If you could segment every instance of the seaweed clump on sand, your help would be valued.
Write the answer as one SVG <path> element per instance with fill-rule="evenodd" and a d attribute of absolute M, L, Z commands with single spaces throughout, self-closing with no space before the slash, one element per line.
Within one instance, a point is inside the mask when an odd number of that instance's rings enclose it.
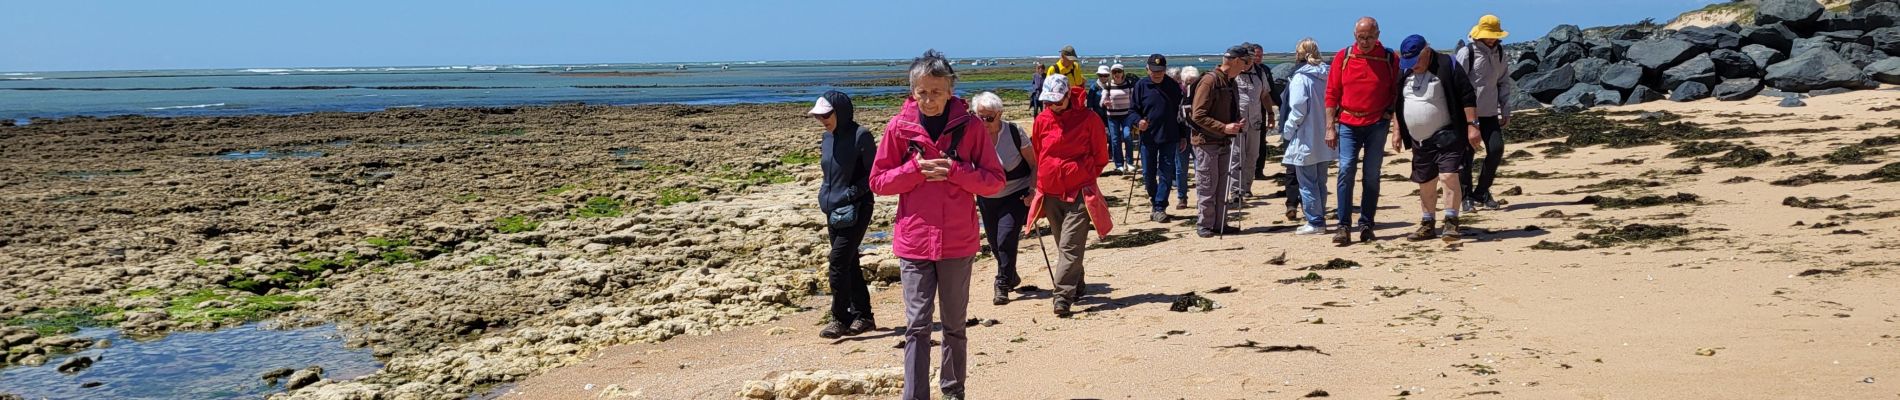
<path fill-rule="evenodd" d="M 1807 209 L 1823 209 L 1846 210 L 1865 207 L 1857 207 L 1846 204 L 1850 198 L 1847 194 L 1833 198 L 1823 199 L 1812 197 L 1799 198 L 1791 196 L 1784 199 L 1782 205 L 1791 207 Z"/>
<path fill-rule="evenodd" d="M 1576 251 L 1589 249 L 1590 247 L 1586 245 L 1547 241 L 1549 240 L 1541 240 L 1529 248 L 1536 250 L 1563 251 Z"/>
<path fill-rule="evenodd" d="M 1822 159 L 1831 164 L 1844 165 L 1871 164 L 1878 162 L 1873 160 L 1868 157 L 1884 155 L 1886 153 L 1884 150 L 1863 145 L 1849 145 L 1841 147 L 1830 153 L 1822 156 Z"/>
<path fill-rule="evenodd" d="M 1335 257 L 1324 264 L 1318 264 L 1299 268 L 1296 270 L 1339 270 L 1357 268 L 1362 266 L 1360 263 Z"/>
<path fill-rule="evenodd" d="M 1209 312 L 1218 307 L 1217 303 L 1213 300 L 1197 294 L 1198 293 L 1190 292 L 1178 296 L 1173 300 L 1169 311 L 1178 312 L 1187 312 L 1192 311 Z"/>
<path fill-rule="evenodd" d="M 1603 196 L 1595 195 L 1587 196 L 1577 202 L 1577 204 L 1594 205 L 1598 209 L 1620 209 L 1649 207 L 1673 204 L 1699 204 L 1699 196 L 1687 193 L 1679 193 L 1669 196 L 1649 195 L 1633 198 Z"/>
<path fill-rule="evenodd" d="M 1567 191 L 1563 191 L 1555 194 L 1586 193 L 1598 192 L 1616 189 L 1639 188 L 1650 188 L 1664 186 L 1667 184 L 1659 181 L 1625 178 L 1618 178 L 1596 183 L 1583 185 Z"/>
<path fill-rule="evenodd" d="M 1166 230 L 1158 228 L 1151 229 L 1136 229 L 1122 235 L 1111 236 L 1096 244 L 1093 248 L 1130 248 L 1147 246 L 1165 241 L 1169 238 L 1163 234 Z"/>
<path fill-rule="evenodd" d="M 1873 180 L 1877 182 L 1900 182 L 1900 162 L 1887 164 L 1865 174 L 1851 176 L 1850 179 L 1861 180 Z"/>
<path fill-rule="evenodd" d="M 1619 227 L 1604 228 L 1595 233 L 1585 233 L 1577 235 L 1577 239 L 1585 241 L 1598 247 L 1610 247 L 1622 244 L 1639 243 L 1659 240 L 1688 235 L 1689 230 L 1680 226 L 1672 225 L 1653 225 L 1637 223 L 1633 223 Z"/>
<path fill-rule="evenodd" d="M 1744 146 L 1738 144 L 1727 142 L 1699 141 L 1694 141 L 1690 142 L 1682 142 L 1674 145 L 1674 151 L 1664 156 L 1670 158 L 1680 158 L 1697 157 L 1715 154 L 1733 150 L 1739 148 L 1744 148 Z"/>
<path fill-rule="evenodd" d="M 1697 159 L 1697 161 L 1710 162 L 1722 167 L 1738 168 L 1758 165 L 1772 160 L 1775 156 L 1771 153 L 1765 150 L 1737 145 L 1721 156 Z"/>
<path fill-rule="evenodd" d="M 1776 186 L 1799 187 L 1819 183 L 1831 182 L 1840 179 L 1841 177 L 1829 174 L 1823 171 L 1815 171 L 1777 180 L 1771 182 L 1771 184 Z"/>

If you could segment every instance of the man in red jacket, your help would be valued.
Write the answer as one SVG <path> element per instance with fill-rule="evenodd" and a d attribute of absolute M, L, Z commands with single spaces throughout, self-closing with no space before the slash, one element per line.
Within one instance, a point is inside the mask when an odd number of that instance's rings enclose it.
<path fill-rule="evenodd" d="M 1092 110 L 1082 106 L 1086 90 L 1081 87 L 1065 87 L 1066 76 L 1049 75 L 1040 98 L 1046 109 L 1035 118 L 1032 140 L 1037 166 L 1036 193 L 1030 214 L 1032 222 L 1025 227 L 1033 230 L 1034 219 L 1046 216 L 1055 233 L 1060 259 L 1054 270 L 1053 310 L 1057 316 L 1069 316 L 1071 305 L 1078 301 L 1084 281 L 1083 257 L 1090 225 L 1103 237 L 1113 228 L 1106 202 L 1097 185 L 1097 178 L 1109 162 L 1105 126 Z"/>
<path fill-rule="evenodd" d="M 1370 17 L 1362 17 L 1355 25 L 1355 44 L 1336 53 L 1329 71 L 1325 100 L 1327 120 L 1326 143 L 1338 151 L 1339 178 L 1337 184 L 1339 229 L 1333 241 L 1342 246 L 1351 244 L 1354 172 L 1362 171 L 1360 178 L 1364 191 L 1358 207 L 1359 242 L 1372 240 L 1375 213 L 1378 202 L 1384 153 L 1381 145 L 1388 138 L 1400 77 L 1397 54 L 1380 43 L 1378 22 Z"/>

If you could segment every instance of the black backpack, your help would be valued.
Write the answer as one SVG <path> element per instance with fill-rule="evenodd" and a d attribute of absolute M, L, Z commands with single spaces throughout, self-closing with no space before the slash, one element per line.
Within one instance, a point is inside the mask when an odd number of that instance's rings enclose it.
<path fill-rule="evenodd" d="M 951 139 L 948 148 L 944 149 L 942 153 L 943 157 L 955 161 L 963 161 L 957 153 L 960 147 L 960 143 L 965 133 L 961 123 L 953 126 L 948 126 L 944 129 L 950 131 Z M 906 159 L 922 154 L 923 150 L 923 145 L 916 141 L 909 141 Z"/>
<path fill-rule="evenodd" d="M 1026 159 L 1034 155 L 1024 154 L 1018 164 L 1006 172 L 1006 180 L 1015 180 L 1030 176 L 1034 172 L 1029 166 L 1029 161 Z M 1021 131 L 1012 127 L 1009 123 L 1004 123 L 1005 130 L 1009 131 L 1010 139 L 1014 147 L 1020 149 L 1022 147 L 1022 140 Z"/>

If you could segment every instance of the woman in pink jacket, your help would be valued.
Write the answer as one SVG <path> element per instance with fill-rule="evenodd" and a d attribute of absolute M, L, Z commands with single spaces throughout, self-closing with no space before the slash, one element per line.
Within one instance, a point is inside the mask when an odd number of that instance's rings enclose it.
<path fill-rule="evenodd" d="M 894 253 L 901 259 L 901 279 L 907 319 L 904 363 L 906 380 L 903 393 L 905 399 L 929 400 L 928 384 L 933 303 L 941 304 L 943 333 L 942 363 L 939 386 L 946 400 L 963 398 L 967 363 L 967 341 L 963 324 L 968 301 L 972 262 L 980 247 L 979 220 L 975 204 L 976 195 L 992 195 L 1003 187 L 1004 175 L 985 125 L 969 113 L 965 101 L 953 95 L 956 76 L 949 61 L 934 49 L 913 60 L 909 73 L 911 92 L 902 108 L 887 125 L 871 170 L 870 187 L 875 194 L 899 196 L 893 236 Z"/>

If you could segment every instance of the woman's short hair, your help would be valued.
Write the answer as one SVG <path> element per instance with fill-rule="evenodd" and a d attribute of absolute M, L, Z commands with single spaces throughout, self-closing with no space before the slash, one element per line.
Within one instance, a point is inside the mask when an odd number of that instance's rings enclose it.
<path fill-rule="evenodd" d="M 914 58 L 909 70 L 909 82 L 914 87 L 918 80 L 926 76 L 945 78 L 949 78 L 952 83 L 956 82 L 957 76 L 949 61 L 938 50 L 930 49 L 921 56 Z"/>
<path fill-rule="evenodd" d="M 1185 82 L 1191 82 L 1198 81 L 1201 75 L 1197 67 L 1191 66 L 1184 66 L 1181 71 L 1181 80 Z"/>
<path fill-rule="evenodd" d="M 1005 106 L 1001 98 L 993 92 L 986 91 L 975 96 L 971 101 L 972 111 L 994 110 L 999 112 L 1003 110 Z"/>
<path fill-rule="evenodd" d="M 1307 37 L 1297 42 L 1294 60 L 1297 62 L 1304 62 L 1307 64 L 1317 66 L 1322 64 L 1318 46 L 1316 42 L 1313 38 Z"/>

